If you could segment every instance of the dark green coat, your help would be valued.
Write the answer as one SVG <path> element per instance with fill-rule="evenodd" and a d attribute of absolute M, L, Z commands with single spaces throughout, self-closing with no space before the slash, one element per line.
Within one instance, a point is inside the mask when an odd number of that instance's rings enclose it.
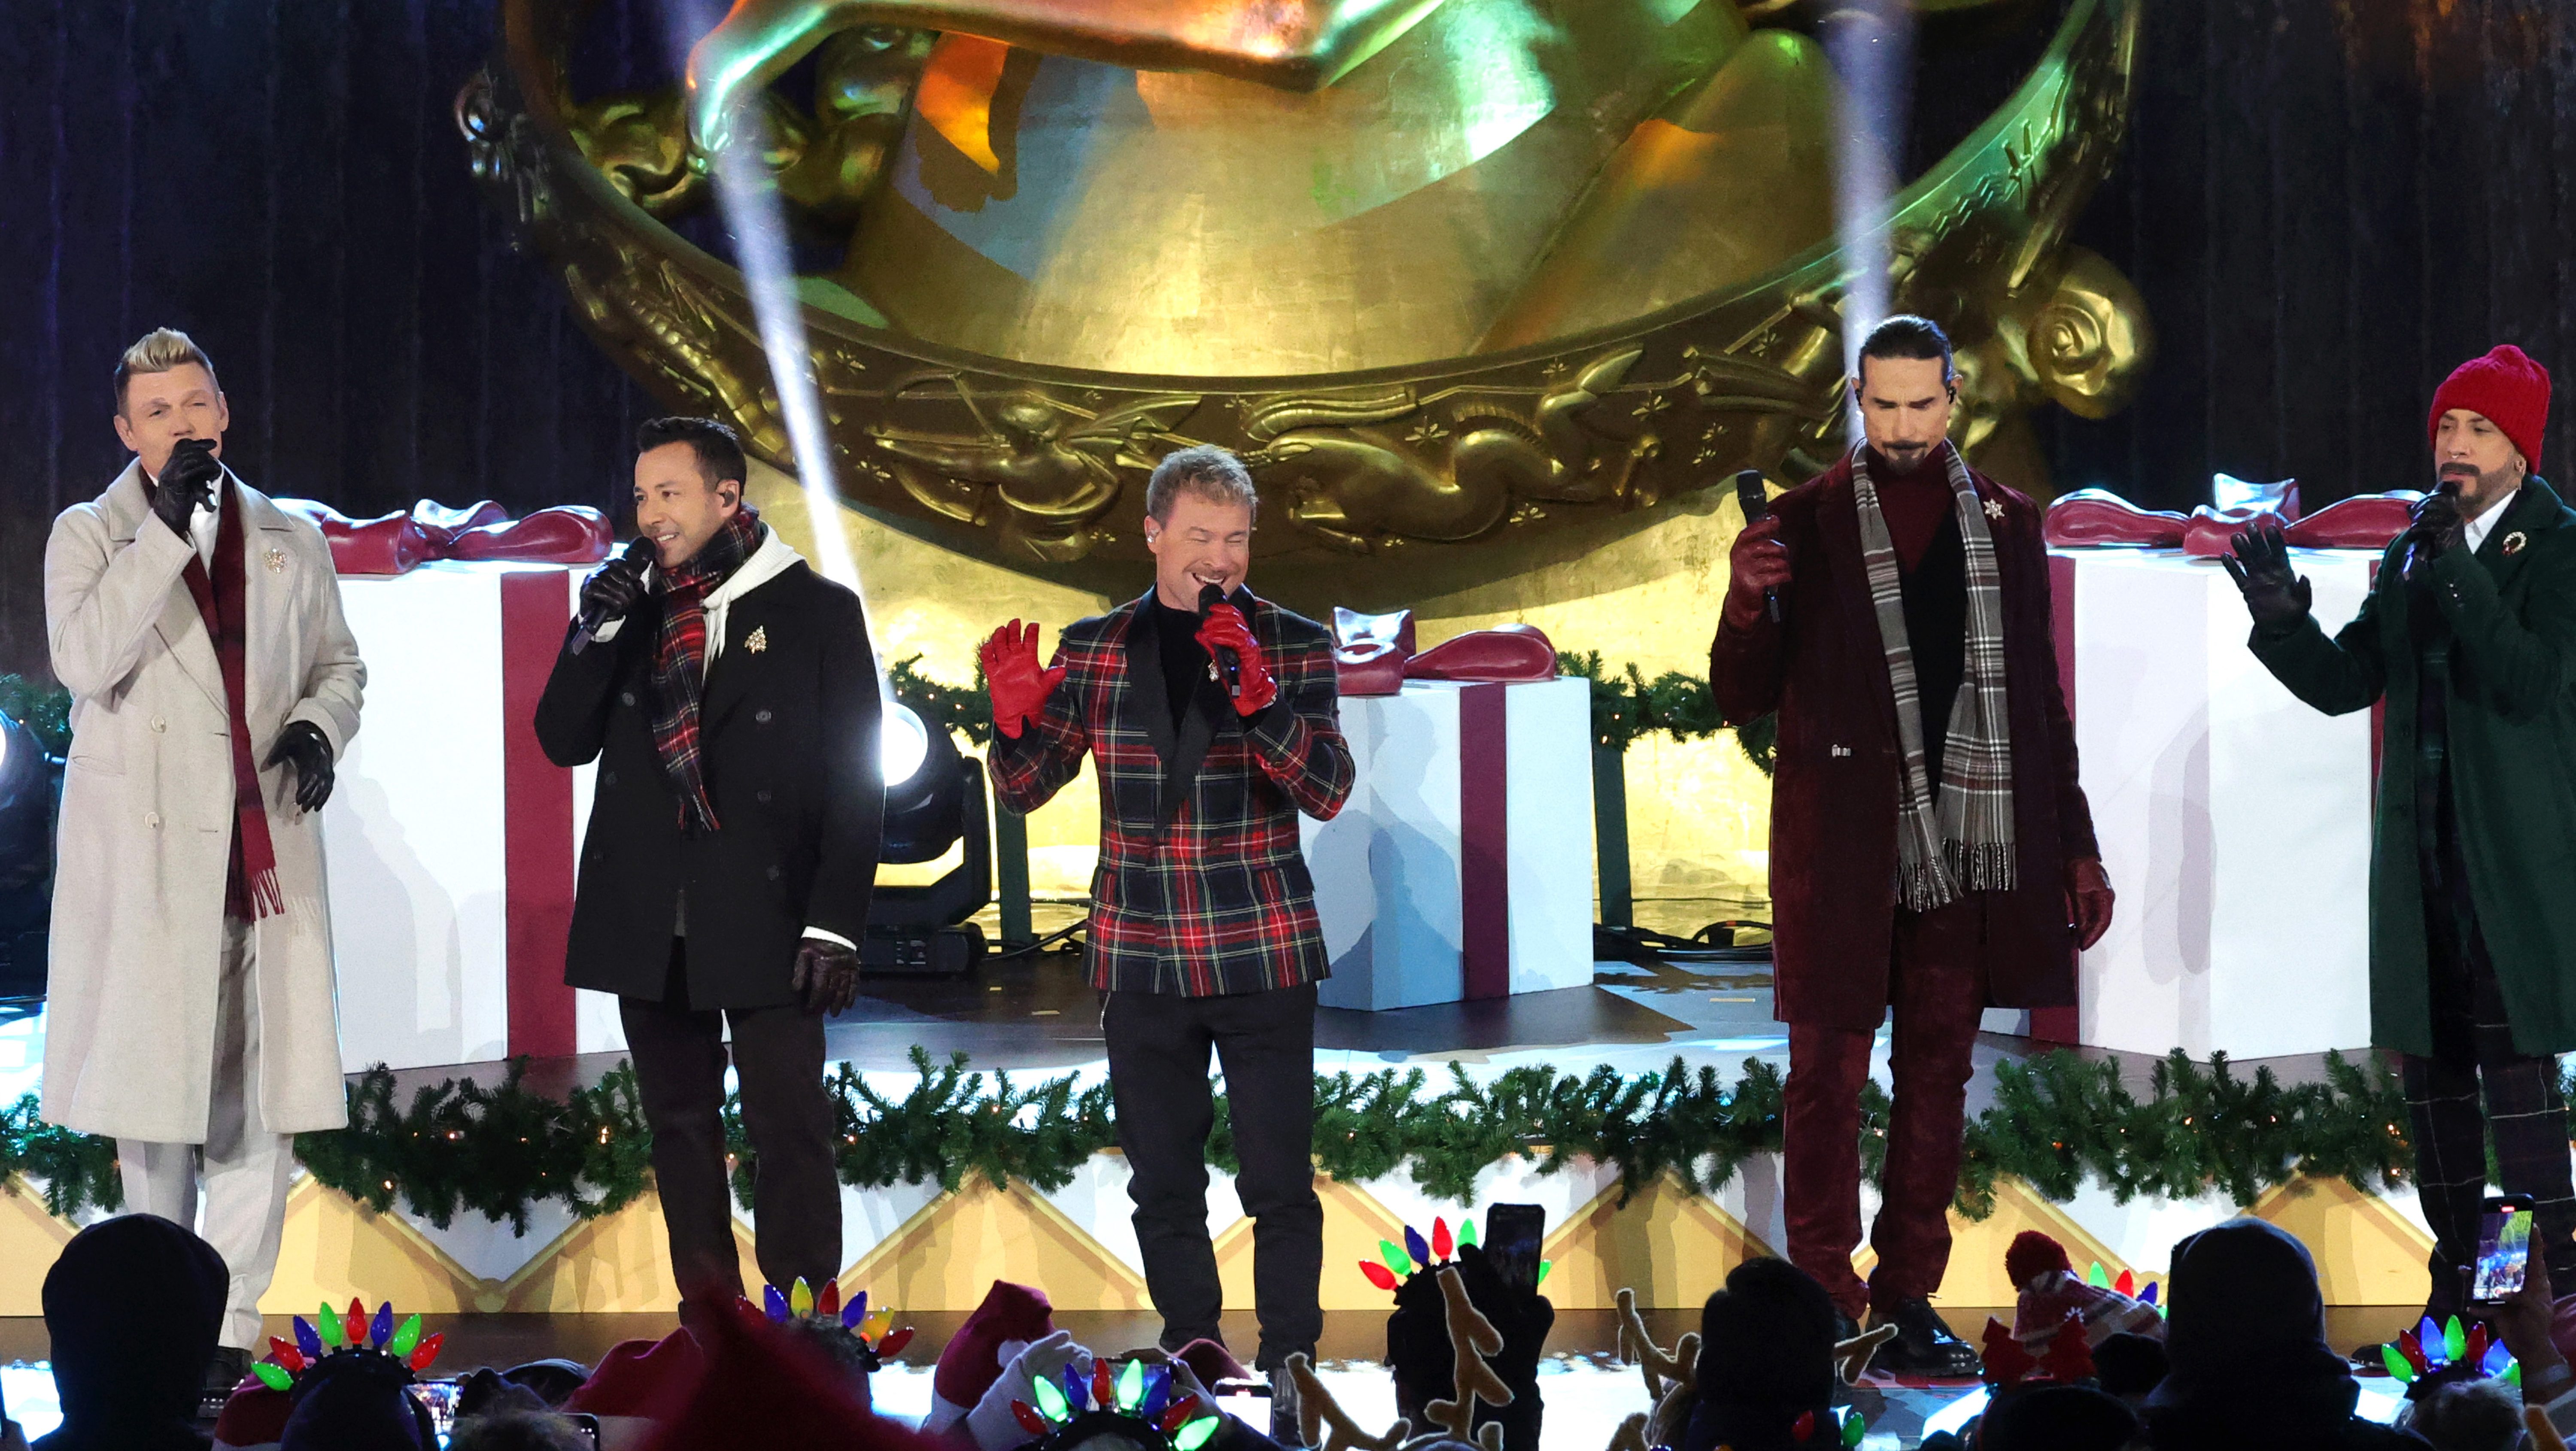
<path fill-rule="evenodd" d="M 2576 514 L 2537 476 L 2528 478 L 2474 555 L 2454 550 L 2429 564 L 2435 591 L 2453 638 L 2446 745 L 2469 885 L 2519 1050 L 2533 1055 L 2576 1051 Z M 2418 659 L 2411 645 L 2399 545 L 2392 544 L 2358 616 L 2330 641 L 2312 618 L 2274 639 L 2256 633 L 2250 648 L 2299 699 L 2331 715 L 2361 710 L 2386 697 L 2371 869 L 2371 999 L 2374 1043 L 2424 1057 L 2432 1054 L 2426 941 L 2416 821 Z"/>

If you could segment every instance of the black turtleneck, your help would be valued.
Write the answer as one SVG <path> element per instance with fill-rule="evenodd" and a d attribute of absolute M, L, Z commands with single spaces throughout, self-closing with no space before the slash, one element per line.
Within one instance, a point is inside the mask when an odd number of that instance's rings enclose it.
<path fill-rule="evenodd" d="M 1207 651 L 1195 638 L 1202 619 L 1195 611 L 1174 609 L 1162 602 L 1158 591 L 1152 601 L 1153 621 L 1157 634 L 1171 718 L 1176 731 L 1185 717 L 1199 681 L 1207 676 L 1211 663 Z"/>

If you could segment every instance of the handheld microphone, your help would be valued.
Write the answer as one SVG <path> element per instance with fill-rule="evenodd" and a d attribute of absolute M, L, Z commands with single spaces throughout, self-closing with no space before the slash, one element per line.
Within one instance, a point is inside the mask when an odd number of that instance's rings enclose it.
<path fill-rule="evenodd" d="M 2422 556 L 2423 540 L 2410 532 L 2405 559 L 2401 568 L 2401 580 L 2411 584 Z M 2447 494 L 2456 497 L 2460 492 L 2456 481 L 2445 476 L 2438 482 L 2435 495 Z"/>
<path fill-rule="evenodd" d="M 1739 471 L 1735 480 L 1740 508 L 1748 527 L 1768 517 L 1768 499 L 1762 472 L 1756 468 Z M 1776 590 L 1765 589 L 1764 599 L 1769 620 L 1776 626 L 1783 622 L 1783 611 Z"/>
<path fill-rule="evenodd" d="M 602 610 L 594 606 L 584 608 L 579 617 L 577 632 L 570 646 L 570 653 L 579 654 L 591 643 L 598 630 L 607 623 Z M 650 564 L 655 557 L 655 545 L 649 537 L 638 536 L 622 552 L 619 562 L 641 566 Z"/>
<path fill-rule="evenodd" d="M 1239 697 L 1241 690 L 1239 658 L 1234 650 L 1218 647 L 1209 651 L 1221 674 L 1229 699 Z M 1226 603 L 1225 591 L 1218 584 L 1208 583 L 1202 586 L 1199 598 L 1199 613 L 1203 620 L 1214 606 Z"/>

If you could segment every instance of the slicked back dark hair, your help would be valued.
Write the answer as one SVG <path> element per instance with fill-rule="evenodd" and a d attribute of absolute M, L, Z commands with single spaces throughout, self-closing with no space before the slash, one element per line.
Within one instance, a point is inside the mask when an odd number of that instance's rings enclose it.
<path fill-rule="evenodd" d="M 1870 359 L 1940 360 L 1944 384 L 1955 382 L 1956 372 L 1952 345 L 1943 329 L 1929 318 L 1908 314 L 1898 314 L 1886 318 L 1874 326 L 1863 341 L 1855 366 L 1856 373 Z"/>
<path fill-rule="evenodd" d="M 747 461 L 738 436 L 730 426 L 710 418 L 673 416 L 649 420 L 640 426 L 636 437 L 637 455 L 674 443 L 687 443 L 695 453 L 710 490 L 729 480 L 743 485 L 747 479 Z"/>

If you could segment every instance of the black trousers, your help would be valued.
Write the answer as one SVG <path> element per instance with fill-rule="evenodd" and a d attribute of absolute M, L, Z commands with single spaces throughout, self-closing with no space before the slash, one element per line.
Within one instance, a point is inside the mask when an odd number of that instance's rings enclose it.
<path fill-rule="evenodd" d="M 2444 1315 L 2465 1307 L 2468 1271 L 2474 1262 L 2488 1180 L 2488 1141 L 2492 1135 L 2498 1179 L 2504 1192 L 2530 1195 L 2536 1202 L 2535 1228 L 2554 1284 L 2576 1284 L 2576 1187 L 2571 1187 L 2571 1156 L 2556 1057 L 2522 1054 L 2513 1043 L 2508 1017 L 2468 892 L 2455 822 L 2445 801 L 2434 803 L 2437 828 L 2421 853 L 2435 1054 L 2402 1057 L 2401 1083 L 2409 1108 L 2421 1206 L 2437 1243 L 2428 1258 L 2432 1284 L 2428 1305 Z"/>
<path fill-rule="evenodd" d="M 841 1270 L 841 1206 L 832 1150 L 836 1113 L 823 1085 L 824 1019 L 792 1005 L 748 1010 L 692 1009 L 687 998 L 684 937 L 674 939 L 663 998 L 620 997 L 621 1016 L 653 1144 L 651 1159 L 669 1238 L 675 1281 L 687 1311 L 729 1306 L 743 1291 L 735 1242 L 722 1113 L 727 1052 L 722 1033 L 729 1022 L 744 1123 L 755 1158 L 756 1263 L 767 1282 L 785 1288 L 800 1276 L 816 1287 Z"/>
<path fill-rule="evenodd" d="M 1254 1286 L 1261 1338 L 1255 1368 L 1270 1371 L 1296 1352 L 1312 1353 L 1321 1328 L 1322 1207 L 1313 1186 L 1312 1151 L 1315 987 L 1196 998 L 1137 992 L 1104 993 L 1103 1020 L 1120 1143 L 1131 1170 L 1130 1196 L 1150 1297 L 1165 1323 L 1160 1342 L 1168 1350 L 1200 1338 L 1221 1340 L 1222 1288 L 1208 1228 L 1206 1142 L 1214 1120 L 1209 1076 L 1211 1049 L 1223 1071 L 1240 1170 L 1235 1185 L 1244 1210 L 1254 1222 Z"/>

